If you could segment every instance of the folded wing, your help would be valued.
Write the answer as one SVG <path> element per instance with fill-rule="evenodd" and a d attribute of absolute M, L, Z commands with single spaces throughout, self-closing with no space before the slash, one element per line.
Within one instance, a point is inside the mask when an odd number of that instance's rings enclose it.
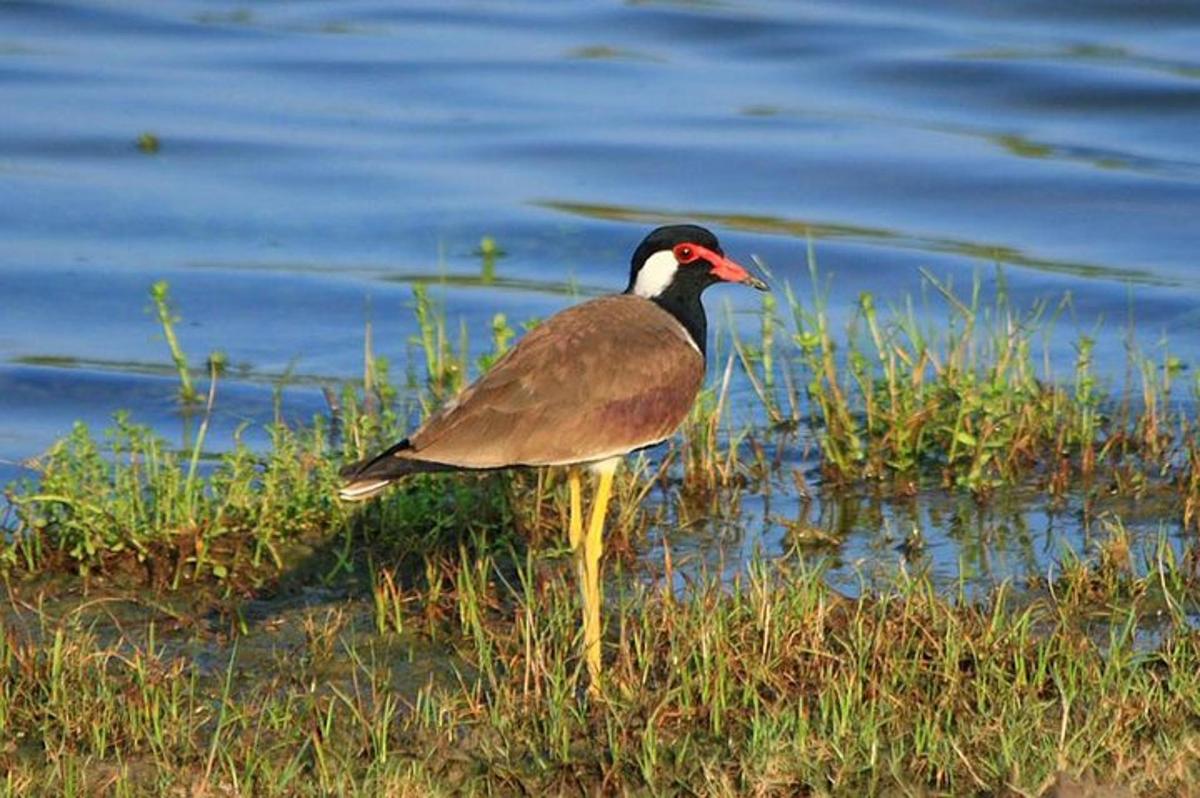
<path fill-rule="evenodd" d="M 683 327 L 675 318 L 652 302 L 629 294 L 595 299 L 567 309 L 535 328 L 473 385 L 427 421 L 394 456 L 460 468 L 493 468 L 517 465 L 546 465 L 585 462 L 619 455 L 668 438 L 686 416 L 703 381 L 705 361 Z"/>

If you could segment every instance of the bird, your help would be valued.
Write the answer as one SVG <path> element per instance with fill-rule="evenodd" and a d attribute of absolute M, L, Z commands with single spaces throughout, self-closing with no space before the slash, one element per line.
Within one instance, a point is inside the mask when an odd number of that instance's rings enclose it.
<path fill-rule="evenodd" d="M 623 293 L 601 296 L 564 309 L 537 325 L 471 384 L 424 421 L 412 434 L 379 454 L 343 467 L 339 498 L 350 503 L 369 499 L 408 475 L 426 472 L 477 471 L 524 467 L 566 466 L 569 489 L 568 541 L 575 558 L 581 596 L 583 652 L 593 693 L 601 680 L 600 562 L 603 551 L 602 533 L 616 469 L 625 455 L 665 442 L 686 418 L 705 378 L 707 322 L 700 294 L 717 283 L 737 283 L 768 291 L 767 285 L 724 254 L 716 236 L 700 225 L 676 224 L 652 229 L 632 254 L 628 284 Z M 597 474 L 597 485 L 586 530 L 583 522 L 582 481 L 585 468 Z"/>

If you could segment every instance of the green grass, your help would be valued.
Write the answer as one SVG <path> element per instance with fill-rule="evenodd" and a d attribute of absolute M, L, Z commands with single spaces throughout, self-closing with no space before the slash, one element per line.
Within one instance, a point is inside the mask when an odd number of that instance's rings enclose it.
<path fill-rule="evenodd" d="M 50 610 L 40 593 L 14 590 L 0 647 L 0 712 L 10 793 L 185 792 L 268 795 L 636 792 L 650 794 L 1038 794 L 1062 772 L 1161 796 L 1184 794 L 1200 779 L 1200 635 L 1175 608 L 1195 604 L 1195 579 L 1170 562 L 1153 562 L 1142 578 L 1102 563 L 1078 564 L 1036 599 L 1002 590 L 978 604 L 940 597 L 924 579 L 902 577 L 873 596 L 849 601 L 826 587 L 820 568 L 797 561 L 754 565 L 732 586 L 703 580 L 681 597 L 633 582 L 611 597 L 606 648 L 608 671 L 602 698 L 591 699 L 578 689 L 577 598 L 568 557 L 495 558 L 480 544 L 471 553 L 425 560 L 431 584 L 406 590 L 387 570 L 376 574 L 374 596 L 279 613 L 242 632 L 149 605 L 119 617 L 97 598 L 64 612 Z"/>
<path fill-rule="evenodd" d="M 1117 390 L 1097 375 L 1093 340 L 1079 338 L 1073 368 L 1060 378 L 1051 367 L 1045 344 L 1068 303 L 1019 311 L 1003 295 L 985 307 L 978 283 L 965 299 L 930 277 L 927 301 L 943 305 L 943 319 L 907 300 L 885 310 L 864 294 L 846 329 L 834 328 L 815 269 L 807 303 L 788 292 L 764 298 L 752 341 L 722 324 L 710 354 L 716 374 L 680 433 L 656 460 L 636 456 L 618 476 L 610 524 L 605 686 L 598 700 L 581 691 L 577 592 L 565 546 L 566 490 L 560 470 L 414 477 L 372 505 L 350 509 L 334 500 L 337 466 L 394 440 L 508 347 L 517 333 L 501 315 L 489 325 L 490 351 L 473 360 L 467 337 L 423 289 L 413 294 L 418 327 L 401 374 L 375 353 L 368 325 L 362 381 L 329 392 L 330 414 L 300 429 L 272 423 L 265 452 L 239 444 L 219 457 L 203 458 L 203 434 L 179 451 L 123 415 L 99 437 L 81 425 L 34 462 L 39 479 L 10 486 L 0 552 L 8 602 L 0 612 L 0 757 L 9 794 L 645 794 L 1041 794 L 1063 774 L 1150 795 L 1186 794 L 1200 778 L 1200 550 L 1193 539 L 1145 546 L 1131 538 L 1113 500 L 1158 508 L 1164 527 L 1196 528 L 1200 499 L 1200 460 L 1194 418 L 1180 396 L 1185 369 L 1162 345 L 1143 355 L 1129 333 L 1126 386 Z M 837 529 L 795 530 L 795 550 L 777 561 L 751 563 L 732 584 L 690 570 L 686 590 L 671 592 L 673 565 L 665 551 L 664 583 L 648 581 L 632 555 L 649 527 L 670 531 L 716 517 L 736 526 L 741 496 L 796 490 L 833 497 L 865 487 L 896 503 L 932 488 L 964 493 L 984 505 L 1009 488 L 1074 501 L 1104 520 L 1084 555 L 1064 551 L 1052 573 L 1032 573 L 985 596 L 936 589 L 919 564 L 873 576 L 863 598 L 847 599 L 830 588 L 812 546 L 837 546 Z M 171 358 L 202 430 L 220 396 L 220 363 L 190 368 L 163 285 L 154 296 Z M 822 477 L 815 487 L 785 464 L 805 440 L 816 440 Z M 919 528 L 905 544 L 919 550 Z"/>
<path fill-rule="evenodd" d="M 1132 329 L 1127 336 L 1126 386 L 1119 391 L 1104 388 L 1093 361 L 1094 341 L 1085 334 L 1076 339 L 1074 372 L 1059 376 L 1050 365 L 1049 342 L 1060 316 L 1071 308 L 1067 297 L 1055 307 L 1043 303 L 1023 312 L 1011 305 L 1002 284 L 993 305 L 983 305 L 979 279 L 965 300 L 931 275 L 925 275 L 929 288 L 945 302 L 945 317 L 920 315 L 908 297 L 883 318 L 872 295 L 863 293 L 848 329 L 840 336 L 829 325 L 825 289 L 814 268 L 809 303 L 788 292 L 791 333 L 804 386 L 803 397 L 790 396 L 794 419 L 805 419 L 821 430 L 822 471 L 832 482 L 895 480 L 902 489 L 927 477 L 982 497 L 1001 486 L 1030 483 L 1057 495 L 1113 484 L 1123 494 L 1162 488 L 1177 492 L 1182 506 L 1196 501 L 1190 488 L 1179 492 L 1179 483 L 1191 480 L 1191 467 L 1182 463 L 1195 457 L 1195 420 L 1181 409 L 1175 395 L 1184 367 L 1162 344 L 1151 356 L 1140 352 Z M 1184 387 L 1194 400 L 1196 384 Z"/>
<path fill-rule="evenodd" d="M 196 478 L 196 457 L 171 451 L 157 435 L 120 417 L 99 443 L 82 423 L 39 460 L 40 480 L 15 487 L 9 498 L 15 505 L 17 524 L 0 547 L 0 562 L 23 575 L 62 569 L 79 571 L 143 567 L 150 585 L 175 587 L 200 577 L 224 578 L 234 569 L 254 570 L 269 564 L 282 565 L 277 547 L 288 540 L 329 533 L 344 523 L 345 513 L 334 497 L 338 480 L 327 459 L 325 427 L 320 423 L 298 433 L 281 426 L 272 427 L 272 452 L 262 456 L 241 445 L 221 457 L 207 478 Z"/>

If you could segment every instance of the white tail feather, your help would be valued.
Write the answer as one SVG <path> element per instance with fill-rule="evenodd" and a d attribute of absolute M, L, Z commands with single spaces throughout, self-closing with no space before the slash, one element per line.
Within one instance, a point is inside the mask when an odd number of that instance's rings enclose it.
<path fill-rule="evenodd" d="M 369 499 L 381 492 L 390 484 L 392 480 L 367 480 L 351 482 L 339 489 L 339 498 L 345 501 L 355 502 Z"/>

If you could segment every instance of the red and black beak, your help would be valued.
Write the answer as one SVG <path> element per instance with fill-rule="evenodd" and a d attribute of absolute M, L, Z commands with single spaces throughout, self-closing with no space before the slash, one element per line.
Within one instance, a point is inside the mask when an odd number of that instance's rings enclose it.
<path fill-rule="evenodd" d="M 710 264 L 710 273 L 720 281 L 738 283 L 750 286 L 761 291 L 770 290 L 766 283 L 750 274 L 748 270 L 734 261 L 718 253 L 703 247 L 693 245 L 699 256 Z"/>

